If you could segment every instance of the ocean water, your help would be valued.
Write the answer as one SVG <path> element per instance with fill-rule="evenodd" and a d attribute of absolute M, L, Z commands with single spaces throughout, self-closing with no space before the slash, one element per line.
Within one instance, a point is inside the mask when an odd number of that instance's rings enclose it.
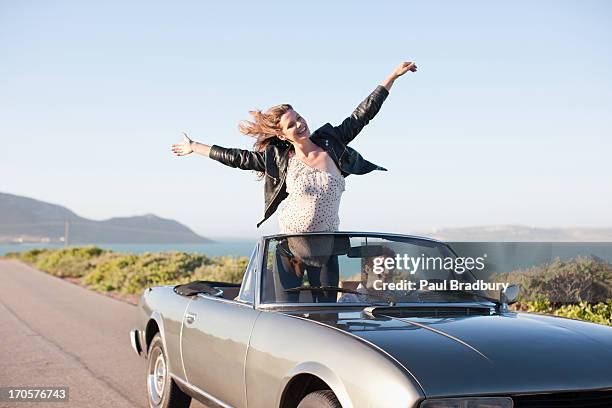
<path fill-rule="evenodd" d="M 218 241 L 213 243 L 199 244 L 97 244 L 96 246 L 102 248 L 112 250 L 116 252 L 140 254 L 146 252 L 163 252 L 176 251 L 192 253 L 199 253 L 208 256 L 250 256 L 256 244 L 256 239 L 249 241 Z M 37 248 L 63 248 L 64 244 L 14 244 L 4 245 L 0 245 L 0 255 L 4 255 L 8 252 L 19 252 L 26 251 Z M 75 247 L 86 246 L 84 245 L 74 245 Z"/>

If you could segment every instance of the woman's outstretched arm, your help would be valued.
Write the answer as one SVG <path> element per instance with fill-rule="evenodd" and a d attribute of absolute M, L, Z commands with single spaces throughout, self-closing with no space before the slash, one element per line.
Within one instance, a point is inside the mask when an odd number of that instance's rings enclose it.
<path fill-rule="evenodd" d="M 416 72 L 416 64 L 413 62 L 403 62 L 363 101 L 357 107 L 349 117 L 344 120 L 341 124 L 335 127 L 342 142 L 346 145 L 355 138 L 359 133 L 379 111 L 382 104 L 388 95 L 391 88 L 395 80 L 404 74 L 409 71 Z"/>
<path fill-rule="evenodd" d="M 264 153 L 260 152 L 234 148 L 225 148 L 215 145 L 209 145 L 191 140 L 185 133 L 182 142 L 171 146 L 171 150 L 177 156 L 182 156 L 187 155 L 193 152 L 209 157 L 231 167 L 238 168 L 245 170 L 253 170 L 261 172 L 265 171 Z"/>

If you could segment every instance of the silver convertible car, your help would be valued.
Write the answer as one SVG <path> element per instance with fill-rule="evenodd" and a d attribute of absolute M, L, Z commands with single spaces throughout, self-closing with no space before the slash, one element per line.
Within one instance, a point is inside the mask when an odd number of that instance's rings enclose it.
<path fill-rule="evenodd" d="M 141 324 L 131 332 L 132 348 L 147 361 L 146 382 L 150 407 L 188 407 L 193 397 L 208 406 L 250 408 L 331 408 L 409 408 L 612 407 L 612 327 L 563 318 L 508 311 L 508 305 L 518 297 L 518 287 L 511 285 L 498 290 L 479 290 L 477 273 L 448 267 L 458 256 L 449 245 L 435 240 L 394 234 L 341 232 L 267 236 L 257 242 L 241 284 L 202 281 L 176 286 L 162 286 L 146 289 L 140 300 Z M 423 267 L 428 259 L 442 260 Z"/>

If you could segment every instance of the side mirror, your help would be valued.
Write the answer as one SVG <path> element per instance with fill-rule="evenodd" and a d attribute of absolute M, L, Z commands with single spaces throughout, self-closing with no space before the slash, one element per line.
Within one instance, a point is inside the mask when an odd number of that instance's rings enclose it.
<path fill-rule="evenodd" d="M 508 305 L 512 304 L 517 302 L 519 293 L 519 286 L 515 284 L 510 284 L 507 288 L 500 291 L 500 295 L 501 309 L 503 311 L 508 311 Z"/>

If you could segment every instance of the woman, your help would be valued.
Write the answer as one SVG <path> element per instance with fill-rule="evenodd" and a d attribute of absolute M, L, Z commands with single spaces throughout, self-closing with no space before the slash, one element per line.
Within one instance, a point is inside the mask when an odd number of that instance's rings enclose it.
<path fill-rule="evenodd" d="M 252 111 L 253 120 L 241 123 L 240 132 L 256 137 L 253 151 L 209 145 L 193 141 L 185 135 L 183 143 L 172 145 L 172 152 L 179 157 L 194 152 L 207 156 L 231 167 L 257 171 L 265 181 L 265 203 L 264 218 L 258 223 L 257 228 L 275 212 L 282 200 L 287 200 L 279 216 L 280 233 L 295 233 L 337 231 L 339 224 L 338 212 L 341 195 L 345 188 L 344 178 L 350 174 L 365 174 L 375 170 L 386 170 L 362 158 L 359 153 L 347 146 L 368 122 L 376 115 L 396 79 L 409 71 L 416 72 L 416 65 L 412 62 L 403 62 L 354 110 L 351 116 L 335 127 L 328 123 L 311 134 L 306 122 L 289 104 L 276 105 L 265 112 Z M 287 290 L 302 285 L 305 271 L 311 287 L 337 286 L 339 278 L 338 261 L 337 256 L 330 256 L 334 242 L 334 236 L 299 237 L 294 235 L 280 242 L 275 253 L 273 283 L 276 302 L 294 302 L 300 300 L 300 294 Z M 335 302 L 337 292 L 320 292 L 312 291 L 312 302 Z"/>
<path fill-rule="evenodd" d="M 240 132 L 256 137 L 253 151 L 209 145 L 194 141 L 185 135 L 182 143 L 171 145 L 172 152 L 178 157 L 194 152 L 211 158 L 231 167 L 257 171 L 265 181 L 265 203 L 264 218 L 258 223 L 257 228 L 273 214 L 283 200 L 287 201 L 279 216 L 280 233 L 294 233 L 338 230 L 339 222 L 338 211 L 341 195 L 345 187 L 344 178 L 351 174 L 366 174 L 374 170 L 386 170 L 360 157 L 359 153 L 347 146 L 368 122 L 376 115 L 396 79 L 409 71 L 416 72 L 415 62 L 404 62 L 397 67 L 340 125 L 334 127 L 328 123 L 311 134 L 306 122 L 289 104 L 276 105 L 265 112 L 252 111 L 253 120 L 243 122 L 240 126 Z"/>

